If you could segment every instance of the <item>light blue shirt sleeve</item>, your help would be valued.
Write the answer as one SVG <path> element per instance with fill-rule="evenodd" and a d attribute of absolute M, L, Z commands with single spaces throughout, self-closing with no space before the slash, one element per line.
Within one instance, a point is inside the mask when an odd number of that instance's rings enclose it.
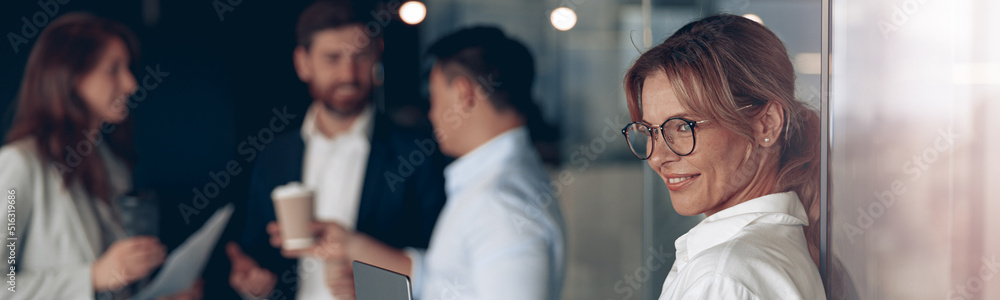
<path fill-rule="evenodd" d="M 411 261 L 411 271 L 410 278 L 414 297 L 418 299 L 421 297 L 422 287 L 422 282 L 421 281 L 423 272 L 424 264 L 425 250 L 412 248 L 404 248 L 404 253 Z"/>
<path fill-rule="evenodd" d="M 552 290 L 559 289 L 552 280 L 555 271 L 553 254 L 551 245 L 556 237 L 541 216 L 528 214 L 526 207 L 518 205 L 525 204 L 521 196 L 502 191 L 498 193 L 492 193 L 476 215 L 476 219 L 470 222 L 471 233 L 466 238 L 466 247 L 469 257 L 473 257 L 471 268 L 473 286 L 480 299 L 549 299 L 552 295 Z"/>

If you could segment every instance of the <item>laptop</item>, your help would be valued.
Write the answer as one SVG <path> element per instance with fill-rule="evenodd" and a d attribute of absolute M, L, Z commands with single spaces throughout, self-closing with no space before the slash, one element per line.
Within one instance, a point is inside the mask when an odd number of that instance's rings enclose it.
<path fill-rule="evenodd" d="M 413 300 L 411 282 L 408 276 L 358 261 L 353 261 L 353 269 L 356 297 L 357 300 Z"/>

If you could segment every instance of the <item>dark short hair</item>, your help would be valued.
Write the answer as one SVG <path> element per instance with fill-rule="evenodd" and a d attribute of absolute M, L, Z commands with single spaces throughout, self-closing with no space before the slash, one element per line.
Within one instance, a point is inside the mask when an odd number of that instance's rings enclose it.
<path fill-rule="evenodd" d="M 497 110 L 515 109 L 522 114 L 529 114 L 534 108 L 531 95 L 531 90 L 534 79 L 534 61 L 528 48 L 518 41 L 508 37 L 497 27 L 477 26 L 463 29 L 445 36 L 429 47 L 428 54 L 433 57 L 450 82 L 459 75 L 467 76 L 487 92 L 492 103 Z"/>
<path fill-rule="evenodd" d="M 358 2 L 347 0 L 318 0 L 306 7 L 299 17 L 295 28 L 297 44 L 308 49 L 311 46 L 314 34 L 322 30 L 339 28 L 352 25 L 357 25 L 364 26 L 374 20 L 372 15 L 376 8 L 372 1 L 358 1 Z M 381 29 L 375 32 L 380 33 Z"/>

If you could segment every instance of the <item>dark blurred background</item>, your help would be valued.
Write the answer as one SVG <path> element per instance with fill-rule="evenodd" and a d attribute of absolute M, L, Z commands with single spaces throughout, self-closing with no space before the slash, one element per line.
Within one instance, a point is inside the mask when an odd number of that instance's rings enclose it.
<path fill-rule="evenodd" d="M 169 73 L 131 112 L 135 127 L 135 146 L 139 156 L 134 172 L 135 191 L 154 192 L 160 204 L 160 237 L 171 250 L 202 225 L 216 209 L 228 203 L 235 203 L 239 212 L 245 201 L 252 162 L 246 162 L 247 154 L 238 152 L 239 145 L 266 128 L 276 109 L 296 116 L 284 130 L 298 130 L 307 107 L 311 102 L 305 85 L 297 78 L 292 65 L 292 52 L 295 45 L 294 28 L 298 14 L 312 1 L 306 0 L 270 1 L 201 1 L 187 0 L 101 1 L 59 0 L 67 3 L 58 5 L 58 12 L 43 24 L 69 11 L 85 11 L 124 23 L 135 32 L 141 42 L 141 57 L 133 72 L 140 85 L 149 68 Z M 395 20 L 383 28 L 386 46 L 383 60 L 386 72 L 386 89 L 380 106 L 405 125 L 426 128 L 427 101 L 419 94 L 420 74 L 417 28 Z M 0 73 L 0 132 L 6 134 L 15 113 L 16 96 L 27 59 L 35 39 L 24 35 L 24 18 L 33 23 L 33 16 L 44 9 L 36 1 L 5 1 L 0 16 L 0 29 L 6 37 L 0 51 L 2 66 Z M 228 288 L 228 261 L 222 251 L 216 251 L 205 275 L 208 290 L 205 299 L 215 299 Z M 243 216 L 237 212 L 222 240 L 234 238 L 239 231 Z M 239 162 L 242 172 L 225 181 L 226 164 L 232 160 Z M 197 192 L 215 194 L 211 182 L 221 187 L 216 197 L 206 196 L 208 204 L 194 202 Z M 18 45 L 15 53 L 7 32 L 26 37 L 30 43 Z"/>

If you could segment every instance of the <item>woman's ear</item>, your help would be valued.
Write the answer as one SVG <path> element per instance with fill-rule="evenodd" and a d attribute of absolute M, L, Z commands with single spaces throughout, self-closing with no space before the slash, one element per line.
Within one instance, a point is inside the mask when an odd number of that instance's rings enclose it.
<path fill-rule="evenodd" d="M 309 54 L 305 47 L 301 46 L 297 46 L 293 52 L 293 61 L 296 72 L 300 80 L 307 83 L 310 82 L 313 76 L 310 66 L 311 64 L 310 59 L 308 55 Z"/>
<path fill-rule="evenodd" d="M 783 106 L 774 102 L 769 102 L 754 124 L 755 135 L 757 144 L 763 147 L 769 147 L 775 145 L 783 133 L 783 130 L 785 122 L 785 110 Z"/>

